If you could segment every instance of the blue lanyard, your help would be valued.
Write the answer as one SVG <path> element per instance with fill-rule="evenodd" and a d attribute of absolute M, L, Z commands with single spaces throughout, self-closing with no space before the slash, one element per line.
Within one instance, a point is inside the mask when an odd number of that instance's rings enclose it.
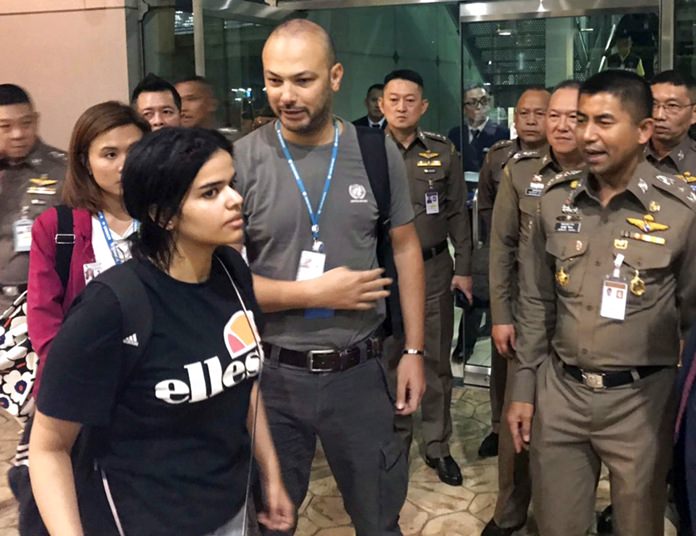
<path fill-rule="evenodd" d="M 334 120 L 334 137 L 331 158 L 325 182 L 323 192 L 316 213 L 313 210 L 307 191 L 290 152 L 281 132 L 280 122 L 276 120 L 275 127 L 278 139 L 285 157 L 288 163 L 298 187 L 306 205 L 309 216 L 312 224 L 311 230 L 313 241 L 312 249 L 317 252 L 323 250 L 323 244 L 319 239 L 319 222 L 330 186 L 334 171 L 338 153 L 339 133 L 338 122 Z"/>
<path fill-rule="evenodd" d="M 99 211 L 97 215 L 105 238 L 108 246 L 116 265 L 120 264 L 127 260 L 125 255 L 118 247 L 114 239 L 105 217 L 103 211 Z M 139 227 L 139 222 L 134 220 L 134 227 L 136 231 Z"/>

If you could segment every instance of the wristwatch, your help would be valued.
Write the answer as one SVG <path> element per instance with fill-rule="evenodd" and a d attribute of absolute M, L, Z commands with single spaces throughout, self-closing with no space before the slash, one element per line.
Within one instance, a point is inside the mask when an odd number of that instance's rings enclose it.
<path fill-rule="evenodd" d="M 414 348 L 405 348 L 402 353 L 402 355 L 417 355 L 424 356 L 424 350 L 422 350 Z"/>

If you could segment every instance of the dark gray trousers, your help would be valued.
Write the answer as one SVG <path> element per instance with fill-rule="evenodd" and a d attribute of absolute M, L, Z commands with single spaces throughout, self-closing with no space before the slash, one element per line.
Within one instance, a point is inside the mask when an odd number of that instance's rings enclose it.
<path fill-rule="evenodd" d="M 313 374 L 306 370 L 278 364 L 269 359 L 263 371 L 261 386 L 271 431 L 280 462 L 283 480 L 297 509 L 302 504 L 308 489 L 311 467 L 316 447 L 316 437 L 320 439 L 329 464 L 343 498 L 345 509 L 350 516 L 358 536 L 402 535 L 398 524 L 399 514 L 406 497 L 408 482 L 407 459 L 403 444 L 394 431 L 394 400 L 389 391 L 385 372 L 379 359 L 372 359 L 343 372 Z M 263 534 L 278 534 L 267 531 Z"/>

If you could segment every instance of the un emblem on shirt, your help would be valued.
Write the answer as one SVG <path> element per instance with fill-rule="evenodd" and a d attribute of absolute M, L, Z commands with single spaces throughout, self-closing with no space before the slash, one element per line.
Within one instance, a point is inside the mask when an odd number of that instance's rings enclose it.
<path fill-rule="evenodd" d="M 364 186 L 360 184 L 351 184 L 349 187 L 349 194 L 351 198 L 351 203 L 363 203 L 367 202 L 366 198 L 367 192 Z"/>

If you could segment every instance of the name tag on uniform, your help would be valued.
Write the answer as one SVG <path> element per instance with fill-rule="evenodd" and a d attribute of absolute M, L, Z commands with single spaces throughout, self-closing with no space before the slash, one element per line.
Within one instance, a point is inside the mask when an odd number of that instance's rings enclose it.
<path fill-rule="evenodd" d="M 579 233 L 581 228 L 581 222 L 562 221 L 555 224 L 555 232 Z"/>
<path fill-rule="evenodd" d="M 324 273 L 326 257 L 326 253 L 304 250 L 301 253 L 296 279 L 297 281 L 301 281 L 318 278 Z M 334 315 L 334 311 L 330 309 L 305 309 L 305 318 L 326 318 Z"/>
<path fill-rule="evenodd" d="M 628 287 L 627 283 L 620 281 L 608 279 L 604 281 L 602 289 L 602 299 L 600 312 L 600 316 L 605 318 L 624 321 L 625 317 L 628 291 Z"/>
<path fill-rule="evenodd" d="M 544 190 L 544 184 L 539 182 L 531 182 L 525 192 L 527 196 L 534 197 L 541 197 Z"/>

